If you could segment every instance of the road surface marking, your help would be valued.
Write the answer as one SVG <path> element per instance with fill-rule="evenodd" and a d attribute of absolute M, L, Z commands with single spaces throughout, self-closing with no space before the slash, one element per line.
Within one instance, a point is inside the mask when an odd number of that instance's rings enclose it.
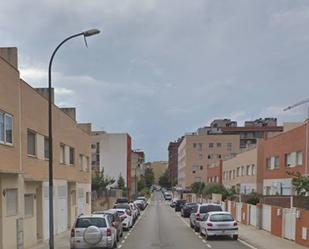
<path fill-rule="evenodd" d="M 120 245 L 116 248 L 120 249 L 122 246 L 123 245 Z"/>
<path fill-rule="evenodd" d="M 124 239 L 126 240 L 128 236 L 126 235 Z"/>
<path fill-rule="evenodd" d="M 202 241 L 203 243 L 207 243 L 203 238 Z"/>
<path fill-rule="evenodd" d="M 202 239 L 202 238 L 199 234 L 199 238 Z"/>
<path fill-rule="evenodd" d="M 209 244 L 206 244 L 208 248 L 212 248 L 213 247 Z"/>
<path fill-rule="evenodd" d="M 245 241 L 244 241 L 240 239 L 238 239 L 238 241 L 252 249 L 258 249 L 258 248 L 253 246 Z"/>
<path fill-rule="evenodd" d="M 125 239 L 120 243 L 124 244 L 125 243 Z"/>

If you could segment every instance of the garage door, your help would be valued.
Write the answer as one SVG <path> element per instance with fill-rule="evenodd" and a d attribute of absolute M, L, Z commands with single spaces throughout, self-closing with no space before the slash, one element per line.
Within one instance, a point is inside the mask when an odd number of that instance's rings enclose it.
<path fill-rule="evenodd" d="M 271 230 L 271 206 L 267 205 L 263 205 L 262 210 L 262 229 L 263 229 L 270 232 Z"/>
<path fill-rule="evenodd" d="M 58 208 L 57 223 L 57 233 L 60 233 L 65 232 L 68 228 L 68 217 L 67 202 L 68 204 L 67 197 L 67 186 L 65 185 L 61 185 L 63 186 L 58 186 L 57 191 L 57 204 Z"/>
<path fill-rule="evenodd" d="M 82 188 L 78 188 L 78 192 L 77 197 L 78 197 L 77 210 L 77 215 L 84 214 L 85 212 L 85 201 L 86 203 L 84 189 Z"/>
<path fill-rule="evenodd" d="M 284 232 L 284 238 L 291 240 L 295 240 L 296 228 L 296 209 L 294 208 L 290 209 L 283 209 L 283 214 Z"/>

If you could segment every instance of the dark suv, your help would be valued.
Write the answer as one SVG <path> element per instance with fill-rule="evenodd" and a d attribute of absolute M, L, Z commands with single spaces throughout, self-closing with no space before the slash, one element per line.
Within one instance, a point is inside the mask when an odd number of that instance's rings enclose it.
<path fill-rule="evenodd" d="M 175 207 L 175 212 L 177 212 L 181 211 L 182 207 L 185 205 L 186 201 L 187 200 L 176 200 Z"/>
<path fill-rule="evenodd" d="M 96 214 L 105 214 L 108 218 L 113 227 L 115 227 L 117 231 L 117 240 L 118 242 L 123 235 L 123 231 L 122 220 L 119 215 L 117 211 L 118 210 L 112 209 L 108 209 L 110 210 L 101 211 L 97 211 L 93 213 Z"/>

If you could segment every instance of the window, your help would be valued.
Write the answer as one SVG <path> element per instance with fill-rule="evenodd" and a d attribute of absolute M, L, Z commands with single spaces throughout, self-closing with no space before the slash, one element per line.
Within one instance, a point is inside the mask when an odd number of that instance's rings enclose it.
<path fill-rule="evenodd" d="M 303 153 L 300 151 L 296 153 L 296 165 L 298 165 L 298 166 L 303 164 Z"/>
<path fill-rule="evenodd" d="M 10 144 L 12 144 L 13 140 L 12 139 L 13 135 L 12 134 L 13 125 L 12 116 L 7 114 L 4 115 L 5 121 L 5 143 Z"/>
<path fill-rule="evenodd" d="M 241 176 L 244 176 L 244 166 L 242 166 L 241 169 Z"/>
<path fill-rule="evenodd" d="M 12 144 L 13 142 L 13 136 L 12 132 L 13 126 L 13 120 L 11 115 L 1 112 L 0 113 L 0 143 L 8 144 Z"/>
<path fill-rule="evenodd" d="M 4 143 L 5 139 L 4 138 L 5 131 L 4 133 L 4 113 L 0 112 L 0 142 Z"/>
<path fill-rule="evenodd" d="M 209 143 L 209 148 L 213 148 L 214 146 L 214 144 L 213 143 Z"/>
<path fill-rule="evenodd" d="M 7 189 L 6 192 L 5 196 L 6 200 L 6 212 L 7 216 L 13 216 L 17 215 L 17 189 Z"/>
<path fill-rule="evenodd" d="M 193 148 L 196 148 L 197 144 L 195 143 L 193 143 Z"/>
<path fill-rule="evenodd" d="M 49 159 L 49 140 L 46 136 L 44 139 L 44 153 L 45 159 Z"/>
<path fill-rule="evenodd" d="M 216 146 L 219 148 L 221 148 L 222 144 L 221 143 L 217 143 Z"/>
<path fill-rule="evenodd" d="M 60 144 L 60 162 L 61 164 L 65 164 L 65 145 L 64 144 Z"/>
<path fill-rule="evenodd" d="M 279 167 L 279 156 L 275 156 L 277 157 L 274 157 L 274 169 L 278 169 Z"/>
<path fill-rule="evenodd" d="M 91 144 L 91 149 L 95 149 L 96 148 L 96 144 Z"/>
<path fill-rule="evenodd" d="M 247 176 L 251 175 L 250 169 L 250 165 L 247 165 L 246 168 L 246 174 Z"/>
<path fill-rule="evenodd" d="M 233 179 L 235 179 L 235 170 L 233 170 Z"/>
<path fill-rule="evenodd" d="M 220 160 L 222 158 L 221 154 L 218 154 L 217 156 Z"/>
<path fill-rule="evenodd" d="M 32 155 L 35 156 L 36 154 L 36 134 L 33 132 L 29 130 L 28 129 L 27 140 L 27 151 L 28 155 Z"/>
<path fill-rule="evenodd" d="M 202 160 L 203 158 L 203 154 L 199 154 L 199 159 Z"/>
<path fill-rule="evenodd" d="M 83 171 L 84 170 L 83 161 L 83 155 L 80 154 L 79 157 L 80 170 Z"/>
<path fill-rule="evenodd" d="M 200 169 L 201 170 L 203 170 L 203 166 L 201 164 Z"/>
<path fill-rule="evenodd" d="M 230 151 L 232 150 L 232 143 L 227 143 L 227 150 Z"/>
<path fill-rule="evenodd" d="M 229 180 L 233 179 L 232 178 L 232 171 L 229 171 Z"/>
<path fill-rule="evenodd" d="M 33 217 L 34 213 L 34 195 L 32 194 L 28 194 L 24 195 L 24 207 L 25 217 Z"/>
<path fill-rule="evenodd" d="M 211 159 L 211 155 L 208 155 L 208 159 Z"/>
<path fill-rule="evenodd" d="M 256 173 L 255 166 L 256 165 L 252 164 L 251 169 L 252 172 L 250 173 L 253 175 L 257 174 Z"/>
<path fill-rule="evenodd" d="M 296 166 L 298 160 L 297 157 L 297 153 L 295 152 L 291 152 L 293 153 L 289 153 L 285 155 L 286 163 L 286 167 L 292 167 Z M 302 161 L 302 157 L 301 155 L 301 159 Z"/>
<path fill-rule="evenodd" d="M 69 157 L 71 166 L 72 165 L 75 163 L 75 152 L 74 148 L 70 147 L 69 152 Z"/>
<path fill-rule="evenodd" d="M 267 169 L 271 169 L 271 158 L 267 158 L 266 161 L 266 167 Z"/>
<path fill-rule="evenodd" d="M 86 192 L 86 204 L 89 204 L 90 202 L 90 192 Z"/>
<path fill-rule="evenodd" d="M 237 167 L 237 177 L 241 176 L 240 175 L 240 167 Z"/>

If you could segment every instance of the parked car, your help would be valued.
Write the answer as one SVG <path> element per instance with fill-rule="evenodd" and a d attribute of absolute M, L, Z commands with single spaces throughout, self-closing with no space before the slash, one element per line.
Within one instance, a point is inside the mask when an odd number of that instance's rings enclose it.
<path fill-rule="evenodd" d="M 140 200 L 144 201 L 145 205 L 145 207 L 148 205 L 146 197 L 142 196 L 139 196 L 139 198 L 138 196 L 136 200 Z"/>
<path fill-rule="evenodd" d="M 172 200 L 173 196 L 172 198 L 172 193 L 168 192 L 165 192 L 164 195 L 164 199 L 166 200 L 170 200 L 168 201 Z"/>
<path fill-rule="evenodd" d="M 128 203 L 129 202 L 127 197 L 121 197 L 123 198 L 118 198 L 115 203 L 117 204 L 120 203 Z"/>
<path fill-rule="evenodd" d="M 133 217 L 131 212 L 130 211 L 130 210 L 123 208 L 116 208 L 116 209 L 122 220 L 123 229 L 128 230 L 133 226 Z"/>
<path fill-rule="evenodd" d="M 128 203 L 119 203 L 114 205 L 114 209 L 125 209 L 129 210 L 130 215 L 132 215 L 133 219 L 133 223 L 134 223 L 137 217 L 136 211 L 134 210 L 133 210 L 132 206 Z"/>
<path fill-rule="evenodd" d="M 139 214 L 138 208 L 133 204 L 135 203 L 129 203 L 129 205 L 132 211 L 134 220 L 136 220 L 138 218 Z"/>
<path fill-rule="evenodd" d="M 192 212 L 190 215 L 190 225 L 192 229 L 193 227 L 195 231 L 198 232 L 199 232 L 200 226 L 199 222 L 201 221 L 205 214 L 206 214 L 209 212 L 218 211 L 222 211 L 222 208 L 220 204 L 206 203 L 208 204 L 198 204 L 198 207 L 196 212 Z"/>
<path fill-rule="evenodd" d="M 177 200 L 178 199 L 174 198 L 171 203 L 170 206 L 170 207 L 174 208 Z"/>
<path fill-rule="evenodd" d="M 212 236 L 230 236 L 235 240 L 239 239 L 238 238 L 238 223 L 237 223 L 229 212 L 210 212 L 205 215 L 200 223 L 200 231 L 201 235 L 203 235 L 208 239 Z"/>
<path fill-rule="evenodd" d="M 117 231 L 112 225 L 107 215 L 95 214 L 91 215 L 82 215 L 78 217 L 73 226 L 71 230 L 70 243 L 70 248 L 78 249 L 85 248 L 117 248 Z"/>
<path fill-rule="evenodd" d="M 190 217 L 190 216 L 192 212 L 196 212 L 198 207 L 198 204 L 196 203 L 187 203 L 182 207 L 181 212 L 181 216 L 184 217 Z"/>
<path fill-rule="evenodd" d="M 140 210 L 144 210 L 145 209 L 145 205 L 146 205 L 144 201 L 142 200 L 135 200 L 134 202 L 135 206 L 136 204 L 137 206 Z"/>
<path fill-rule="evenodd" d="M 177 212 L 181 211 L 182 208 L 186 202 L 186 200 L 177 200 L 175 203 L 175 212 Z"/>
<path fill-rule="evenodd" d="M 110 210 L 101 211 L 97 211 L 93 213 L 96 214 L 103 214 L 107 215 L 111 222 L 112 226 L 116 228 L 117 232 L 117 240 L 118 242 L 123 235 L 123 231 L 122 220 L 119 214 L 116 209 L 108 209 Z"/>

